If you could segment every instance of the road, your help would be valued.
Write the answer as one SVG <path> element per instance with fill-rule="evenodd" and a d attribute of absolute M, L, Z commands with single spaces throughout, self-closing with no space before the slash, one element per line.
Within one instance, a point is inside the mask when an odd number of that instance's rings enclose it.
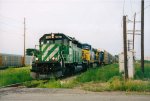
<path fill-rule="evenodd" d="M 56 89 L 38 88 L 29 88 L 15 87 L 11 87 L 9 88 L 4 88 L 0 89 L 0 101 L 150 101 L 150 95 L 145 95 L 127 94 L 124 92 L 90 92 L 77 89 Z"/>

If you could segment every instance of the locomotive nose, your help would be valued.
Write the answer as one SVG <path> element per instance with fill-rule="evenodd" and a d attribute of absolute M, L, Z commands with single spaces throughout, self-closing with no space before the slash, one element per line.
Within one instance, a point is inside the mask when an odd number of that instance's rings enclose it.
<path fill-rule="evenodd" d="M 48 46 L 47 46 L 45 50 L 43 50 L 42 60 L 44 61 L 48 61 L 53 60 L 57 61 L 59 57 L 59 46 L 56 44 L 52 44 Z"/>

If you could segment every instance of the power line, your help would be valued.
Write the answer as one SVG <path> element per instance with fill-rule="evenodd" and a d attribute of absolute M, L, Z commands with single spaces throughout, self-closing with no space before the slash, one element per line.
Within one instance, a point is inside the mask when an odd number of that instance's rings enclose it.
<path fill-rule="evenodd" d="M 10 33 L 15 32 L 15 33 L 18 32 L 19 33 L 20 32 L 21 33 L 21 30 L 19 28 L 18 30 L 8 26 L 4 26 L 0 28 L 0 32 L 2 30 L 8 30 L 6 31 Z M 21 34 L 20 34 L 20 35 L 21 35 Z"/>
<path fill-rule="evenodd" d="M 123 14 L 124 16 L 124 12 L 125 4 L 125 0 L 123 2 Z"/>
<path fill-rule="evenodd" d="M 1 29 L 1 33 L 5 33 L 6 36 L 6 33 L 10 35 L 15 35 L 16 36 L 17 35 L 16 39 L 17 37 L 21 37 L 18 39 L 23 38 L 22 34 L 21 36 L 19 32 L 12 32 L 10 33 L 9 31 Z"/>
<path fill-rule="evenodd" d="M 5 15 L 0 14 L 0 18 L 1 17 L 5 19 L 8 19 L 12 21 L 17 22 L 21 24 L 24 24 L 22 22 L 13 18 L 4 16 Z"/>
<path fill-rule="evenodd" d="M 7 27 L 12 28 L 12 27 L 16 29 L 21 29 L 21 26 L 17 26 L 12 24 L 10 24 L 0 21 L 0 24 L 2 24 L 1 28 L 2 27 Z"/>
<path fill-rule="evenodd" d="M 133 8 L 132 1 L 130 0 L 131 11 L 133 14 Z"/>
<path fill-rule="evenodd" d="M 145 7 L 144 10 L 148 8 L 149 6 L 150 8 L 150 5 L 149 5 Z M 137 15 L 141 13 L 141 11 L 140 11 L 136 13 Z"/>

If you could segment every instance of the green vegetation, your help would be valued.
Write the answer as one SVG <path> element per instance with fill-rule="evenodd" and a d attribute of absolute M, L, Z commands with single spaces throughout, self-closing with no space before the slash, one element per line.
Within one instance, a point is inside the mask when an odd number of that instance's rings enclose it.
<path fill-rule="evenodd" d="M 116 64 L 111 65 L 109 69 L 107 67 L 108 71 L 115 72 L 112 74 L 116 74 L 116 76 L 111 74 L 108 75 L 111 75 L 110 78 L 106 79 L 105 77 L 102 79 L 98 81 L 94 79 L 92 80 L 94 81 L 91 80 L 85 84 L 82 85 L 82 88 L 86 90 L 93 91 L 117 91 L 115 90 L 122 91 L 143 91 L 148 92 L 146 91 L 150 92 L 150 63 L 148 62 L 146 62 L 145 65 L 145 71 L 144 75 L 141 71 L 140 64 L 135 64 L 135 77 L 134 79 L 130 79 L 126 81 L 124 81 L 123 77 L 119 74 L 117 74 L 118 71 L 116 67 L 115 68 Z M 107 74 L 107 69 L 105 73 Z M 107 81 L 105 82 L 100 82 L 102 81 Z M 82 79 L 78 80 L 81 81 L 82 81 Z M 102 70 L 97 70 L 100 71 Z M 87 74 L 82 74 L 85 75 Z M 86 81 L 88 81 L 87 79 Z"/>
<path fill-rule="evenodd" d="M 143 79 L 150 80 L 150 62 L 149 61 L 145 61 L 145 63 L 144 68 L 145 66 L 144 70 L 145 68 L 144 75 L 143 74 L 141 70 L 140 63 L 136 63 L 135 66 L 136 71 L 135 72 L 135 79 L 140 79 L 145 80 Z"/>
<path fill-rule="evenodd" d="M 29 83 L 24 83 L 25 86 L 30 87 L 36 87 L 34 86 L 41 88 L 78 88 L 91 91 L 140 91 L 149 92 L 150 90 L 150 80 L 149 82 L 150 76 L 150 63 L 146 62 L 145 65 L 145 71 L 144 76 L 142 73 L 140 68 L 140 64 L 137 63 L 135 66 L 136 66 L 135 75 L 135 79 L 130 79 L 126 81 L 125 82 L 122 76 L 119 72 L 118 64 L 114 64 L 105 66 L 98 68 L 92 68 L 87 71 L 68 81 L 60 80 L 56 80 L 52 79 L 45 83 L 41 83 L 44 81 L 40 80 L 36 80 L 32 81 Z"/>
<path fill-rule="evenodd" d="M 41 88 L 72 88 L 76 86 L 77 86 L 78 81 L 77 83 L 75 79 L 74 81 L 74 79 L 69 81 L 70 82 L 64 82 L 59 80 L 51 79 L 52 80 L 48 80 L 46 83 L 44 80 L 33 80 L 28 82 L 24 82 L 23 85 L 30 88 L 34 87 Z"/>
<path fill-rule="evenodd" d="M 97 68 L 93 69 L 93 68 L 82 74 L 77 77 L 76 80 L 79 82 L 83 82 L 81 83 L 93 81 L 106 82 L 111 78 L 114 76 L 121 76 L 120 72 L 119 74 L 119 69 L 117 64 L 112 64 L 114 65 L 109 65 L 99 68 Z"/>
<path fill-rule="evenodd" d="M 82 89 L 86 90 L 99 92 L 100 91 L 139 91 L 150 92 L 150 83 L 149 81 L 135 80 L 129 80 L 125 81 L 121 78 L 118 76 L 114 76 L 114 77 L 109 80 L 109 81 L 104 83 L 98 82 L 89 82 L 82 85 Z"/>
<path fill-rule="evenodd" d="M 109 82 L 110 85 L 110 89 L 113 90 L 129 91 L 150 91 L 150 81 L 135 80 L 129 80 L 125 81 L 119 77 L 113 77 Z"/>
<path fill-rule="evenodd" d="M 0 70 L 0 87 L 12 84 L 17 83 L 23 82 L 26 81 L 31 80 L 30 73 L 30 67 L 26 67 L 16 68 L 11 67 L 9 68 L 8 68 L 4 70 Z"/>
<path fill-rule="evenodd" d="M 124 79 L 122 75 L 119 72 L 118 64 L 114 64 L 101 67 L 97 68 L 91 68 L 85 72 L 81 74 L 76 76 L 75 78 L 67 80 L 57 80 L 53 79 L 49 80 L 33 80 L 31 78 L 29 73 L 30 73 L 29 67 L 17 68 L 9 68 L 4 70 L 0 70 L 0 86 L 9 85 L 7 84 L 17 83 L 25 81 L 28 81 L 28 82 L 24 82 L 23 85 L 27 87 L 49 88 L 78 88 L 91 91 L 137 91 L 150 92 L 150 62 L 146 62 L 145 65 L 145 71 L 144 75 L 141 71 L 140 64 L 138 63 L 135 64 L 135 77 L 134 79 L 130 79 L 126 81 L 124 81 Z M 27 80 L 31 80 L 33 81 L 29 81 Z"/>

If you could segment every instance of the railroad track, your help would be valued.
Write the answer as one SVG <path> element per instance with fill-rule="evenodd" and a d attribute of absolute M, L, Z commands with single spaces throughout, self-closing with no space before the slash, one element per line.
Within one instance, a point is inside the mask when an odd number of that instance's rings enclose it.
<path fill-rule="evenodd" d="M 72 79 L 76 78 L 77 74 L 78 75 L 82 73 L 75 73 L 74 75 L 70 76 L 66 76 L 58 78 L 61 82 L 66 82 Z M 14 87 L 19 87 L 23 86 L 23 83 L 29 82 L 33 81 L 31 80 L 27 81 L 18 83 L 11 84 L 4 86 L 0 87 L 1 90 L 1 88 Z M 42 83 L 46 83 L 50 80 L 43 80 Z M 33 87 L 37 85 L 32 85 Z"/>
<path fill-rule="evenodd" d="M 0 87 L 1 90 L 1 88 L 14 87 L 20 87 L 24 84 L 22 83 L 31 82 L 33 80 L 30 80 L 28 81 L 17 83 L 12 84 Z M 42 84 L 43 83 L 47 83 L 49 81 L 47 80 L 43 80 Z"/>
<path fill-rule="evenodd" d="M 1 90 L 1 88 L 14 87 L 18 87 L 22 85 L 22 83 L 14 83 L 16 84 L 12 84 L 0 87 Z"/>
<path fill-rule="evenodd" d="M 1 88 L 7 88 L 7 87 L 18 87 L 21 86 L 23 83 L 28 82 L 30 81 L 20 82 L 20 83 L 14 83 L 14 84 L 5 85 L 5 86 L 0 87 L 0 90 Z M 31 80 L 30 80 L 31 81 Z"/>

